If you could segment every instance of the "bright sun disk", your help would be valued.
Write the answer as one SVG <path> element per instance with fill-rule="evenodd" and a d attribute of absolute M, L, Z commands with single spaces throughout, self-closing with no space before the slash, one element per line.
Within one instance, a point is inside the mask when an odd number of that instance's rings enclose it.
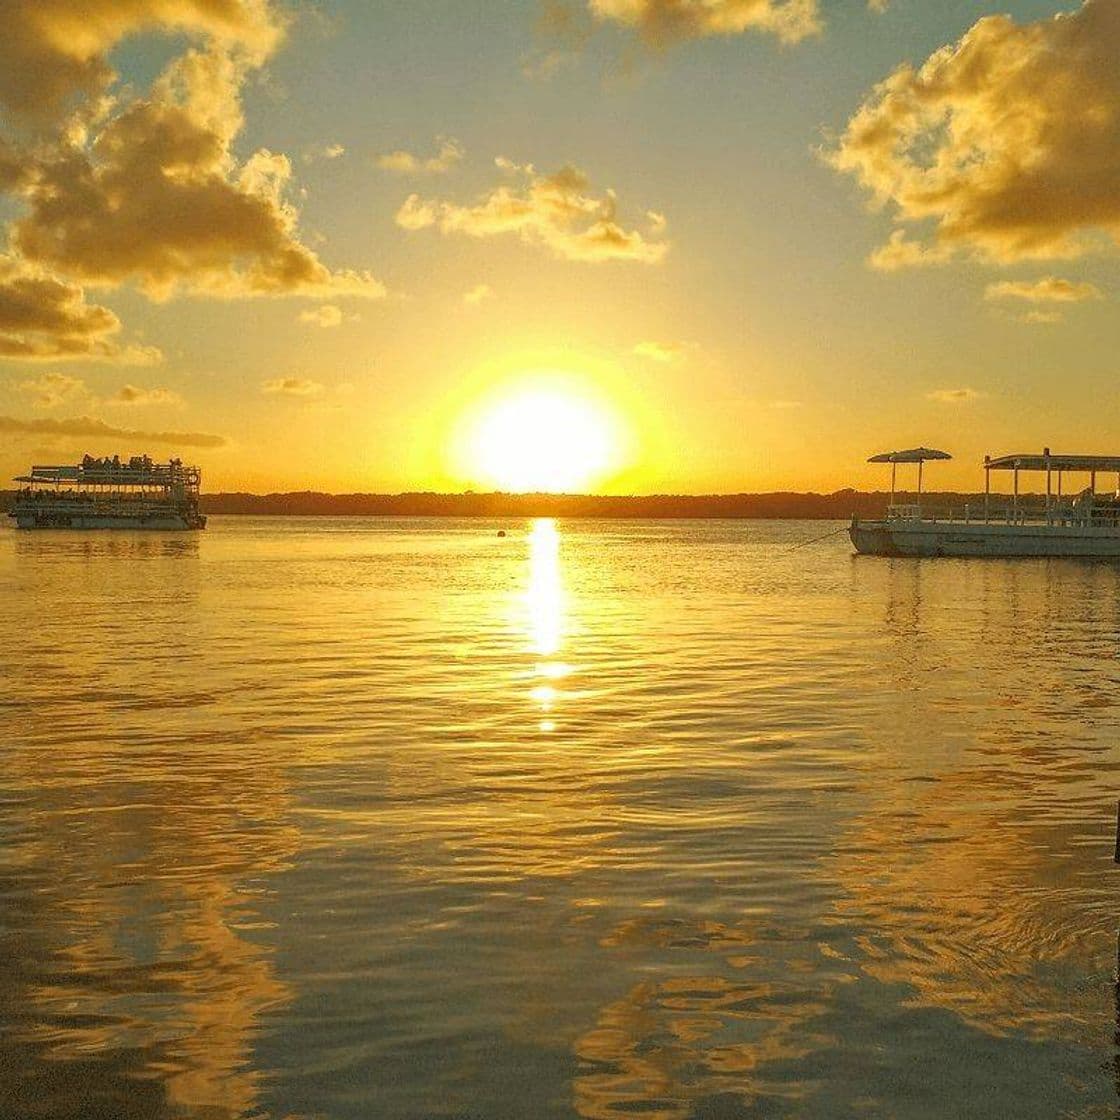
<path fill-rule="evenodd" d="M 471 457 L 479 473 L 499 489 L 520 492 L 573 492 L 586 490 L 608 472 L 617 453 L 617 441 L 610 417 L 597 404 L 572 393 L 546 388 L 529 388 L 502 399 L 482 413 L 473 434 Z"/>

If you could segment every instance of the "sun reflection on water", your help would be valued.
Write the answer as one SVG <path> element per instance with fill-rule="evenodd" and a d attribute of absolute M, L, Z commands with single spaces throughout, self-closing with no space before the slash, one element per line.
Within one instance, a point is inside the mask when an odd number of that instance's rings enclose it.
<path fill-rule="evenodd" d="M 566 624 L 566 594 L 563 582 L 560 551 L 560 536 L 554 519 L 546 518 L 534 521 L 529 535 L 528 580 L 525 595 L 529 649 L 540 658 L 535 668 L 530 696 L 539 707 L 542 716 L 549 716 L 560 694 L 554 683 L 571 673 L 571 666 L 555 658 L 563 646 Z M 542 718 L 539 727 L 542 732 L 555 731 L 556 724 L 553 718 Z"/>
<path fill-rule="evenodd" d="M 532 650 L 542 657 L 550 657 L 559 650 L 562 642 L 564 622 L 564 593 L 560 564 L 560 538 L 554 519 L 538 519 L 533 524 L 529 538 L 529 577 L 526 595 Z"/>

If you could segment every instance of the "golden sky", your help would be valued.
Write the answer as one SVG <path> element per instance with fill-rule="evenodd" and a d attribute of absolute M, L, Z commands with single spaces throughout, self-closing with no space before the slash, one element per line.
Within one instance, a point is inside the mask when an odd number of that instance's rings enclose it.
<path fill-rule="evenodd" d="M 868 454 L 921 442 L 955 452 L 928 484 L 977 486 L 981 454 L 1037 449 L 1110 453 L 1120 448 L 1112 394 L 1120 331 L 1113 306 L 1120 211 L 1120 4 L 898 0 L 319 0 L 29 0 L 5 5 L 0 81 L 0 472 L 101 453 L 179 454 L 201 463 L 208 489 L 594 489 L 615 492 L 829 489 L 882 484 Z"/>

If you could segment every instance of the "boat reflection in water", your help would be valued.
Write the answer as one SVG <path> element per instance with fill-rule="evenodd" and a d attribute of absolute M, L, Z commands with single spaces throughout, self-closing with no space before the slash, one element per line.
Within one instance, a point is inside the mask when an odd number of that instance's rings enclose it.
<path fill-rule="evenodd" d="M 266 1073 L 254 1053 L 262 1019 L 289 1003 L 293 990 L 277 976 L 270 945 L 269 878 L 284 868 L 297 850 L 297 834 L 287 821 L 288 787 L 266 756 L 124 750 L 89 750 L 76 762 L 56 760 L 34 806 L 24 805 L 20 851 L 37 855 L 18 870 L 28 901 L 19 919 L 20 938 L 7 944 L 0 966 L 8 1024 L 0 1048 L 5 1115 L 24 1117 L 203 1117 L 227 1120 L 255 1114 Z M 9 779 L 32 782 L 37 760 L 18 754 L 7 758 Z"/>

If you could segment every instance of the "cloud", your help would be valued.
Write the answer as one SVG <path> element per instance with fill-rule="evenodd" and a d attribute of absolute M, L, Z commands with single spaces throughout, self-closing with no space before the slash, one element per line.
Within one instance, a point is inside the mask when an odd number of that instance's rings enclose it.
<path fill-rule="evenodd" d="M 751 31 L 771 33 L 786 43 L 795 43 L 820 32 L 821 26 L 818 0 L 587 0 L 589 11 L 596 20 L 618 24 L 636 30 L 645 42 L 659 48 L 680 40 L 720 35 L 729 36 Z"/>
<path fill-rule="evenodd" d="M 947 263 L 952 257 L 951 249 L 936 245 L 928 245 L 907 239 L 905 230 L 897 229 L 892 232 L 887 243 L 872 252 L 866 260 L 869 266 L 879 271 L 893 272 L 906 268 L 931 266 Z"/>
<path fill-rule="evenodd" d="M 1032 310 L 1023 315 L 1020 321 L 1033 325 L 1052 325 L 1060 323 L 1064 321 L 1064 315 L 1059 311 L 1050 311 Z"/>
<path fill-rule="evenodd" d="M 182 397 L 176 392 L 169 389 L 160 387 L 148 388 L 138 387 L 131 384 L 124 384 L 110 400 L 110 404 L 137 406 L 180 406 L 184 403 Z"/>
<path fill-rule="evenodd" d="M 15 257 L 0 254 L 0 358 L 51 360 L 73 359 L 108 360 L 129 364 L 153 364 L 163 359 L 155 348 L 121 344 L 115 337 L 122 327 L 117 316 L 106 307 L 86 303 L 81 288 L 63 281 Z"/>
<path fill-rule="evenodd" d="M 22 392 L 30 394 L 36 407 L 53 408 L 70 399 L 87 395 L 86 385 L 83 380 L 59 372 L 48 372 L 35 379 L 21 382 L 18 387 Z"/>
<path fill-rule="evenodd" d="M 667 364 L 681 360 L 690 344 L 679 342 L 661 342 L 649 340 L 637 343 L 631 351 L 637 356 L 660 363 Z"/>
<path fill-rule="evenodd" d="M 928 400 L 946 404 L 966 404 L 982 398 L 985 394 L 968 387 L 961 387 L 957 388 L 945 388 L 933 390 L 926 395 Z"/>
<path fill-rule="evenodd" d="M 323 305 L 317 308 L 303 310 L 298 317 L 300 322 L 316 325 L 322 328 L 331 328 L 339 326 L 343 320 L 342 309 L 335 305 Z"/>
<path fill-rule="evenodd" d="M 668 248 L 668 242 L 645 237 L 639 230 L 627 230 L 616 222 L 616 196 L 610 189 L 600 198 L 586 193 L 590 184 L 582 171 L 568 165 L 551 175 L 540 175 L 532 165 L 519 165 L 500 157 L 496 162 L 501 170 L 522 182 L 517 186 L 499 185 L 469 206 L 410 195 L 398 212 L 395 220 L 402 228 L 414 231 L 435 226 L 444 234 L 463 234 L 478 238 L 513 233 L 527 243 L 543 246 L 561 259 L 589 262 L 623 260 L 651 264 L 660 262 Z"/>
<path fill-rule="evenodd" d="M 284 21 L 267 0 L 8 0 L 0 4 L 5 34 L 0 39 L 0 103 L 18 118 L 38 126 L 57 124 L 81 102 L 94 106 L 116 78 L 106 56 L 123 39 L 145 31 L 203 36 L 259 64 L 277 47 L 284 32 Z"/>
<path fill-rule="evenodd" d="M 1105 237 L 1120 238 L 1120 192 L 1116 188 L 1120 157 L 1120 5 L 1113 0 L 1087 0 L 1077 11 L 1022 25 L 1002 14 L 981 19 L 955 44 L 938 50 L 918 69 L 904 64 L 878 85 L 850 121 L 837 146 L 826 157 L 836 169 L 854 175 L 880 205 L 891 205 L 902 222 L 932 222 L 932 251 L 973 254 L 992 262 L 1073 258 L 1090 250 Z"/>
<path fill-rule="evenodd" d="M 12 225 L 12 241 L 26 259 L 88 284 L 113 286 L 132 279 L 154 298 L 167 298 L 178 289 L 220 297 L 277 294 L 383 296 L 384 288 L 367 273 L 330 272 L 297 237 L 297 213 L 284 194 L 292 170 L 286 156 L 261 149 L 239 164 L 230 148 L 241 127 L 240 89 L 248 71 L 245 58 L 214 47 L 204 51 L 190 50 L 167 66 L 147 98 L 135 100 L 97 129 L 86 145 L 63 141 L 37 159 L 31 181 L 21 192 L 30 211 Z"/>
<path fill-rule="evenodd" d="M 1004 281 L 990 284 L 985 288 L 984 297 L 987 301 L 1012 299 L 1036 303 L 1069 303 L 1103 299 L 1104 295 L 1096 285 L 1086 282 L 1077 282 L 1050 276 L 1034 281 Z"/>
<path fill-rule="evenodd" d="M 463 304 L 469 307 L 474 307 L 478 306 L 487 300 L 493 298 L 494 293 L 492 288 L 488 284 L 482 283 L 473 287 L 463 294 L 462 299 Z"/>
<path fill-rule="evenodd" d="M 319 161 L 330 161 L 337 160 L 345 154 L 346 149 L 340 142 L 313 145 L 304 152 L 303 159 L 305 163 L 311 163 Z"/>
<path fill-rule="evenodd" d="M 262 392 L 268 395 L 283 395 L 299 397 L 311 397 L 321 395 L 325 387 L 320 383 L 309 379 L 297 377 L 284 377 L 268 380 L 262 383 Z"/>
<path fill-rule="evenodd" d="M 461 144 L 456 139 L 439 137 L 437 141 L 437 149 L 434 155 L 427 157 L 418 156 L 406 150 L 398 150 L 382 154 L 377 159 L 377 165 L 383 169 L 406 175 L 428 174 L 440 174 L 448 172 L 463 159 L 465 152 Z"/>
<path fill-rule="evenodd" d="M 203 433 L 146 431 L 121 428 L 112 426 L 100 419 L 89 417 L 82 417 L 71 419 L 42 419 L 26 420 L 0 415 L 0 433 L 13 435 L 52 436 L 92 438 L 118 438 L 140 444 L 162 443 L 185 447 L 216 448 L 225 446 L 228 442 L 224 436 Z"/>

